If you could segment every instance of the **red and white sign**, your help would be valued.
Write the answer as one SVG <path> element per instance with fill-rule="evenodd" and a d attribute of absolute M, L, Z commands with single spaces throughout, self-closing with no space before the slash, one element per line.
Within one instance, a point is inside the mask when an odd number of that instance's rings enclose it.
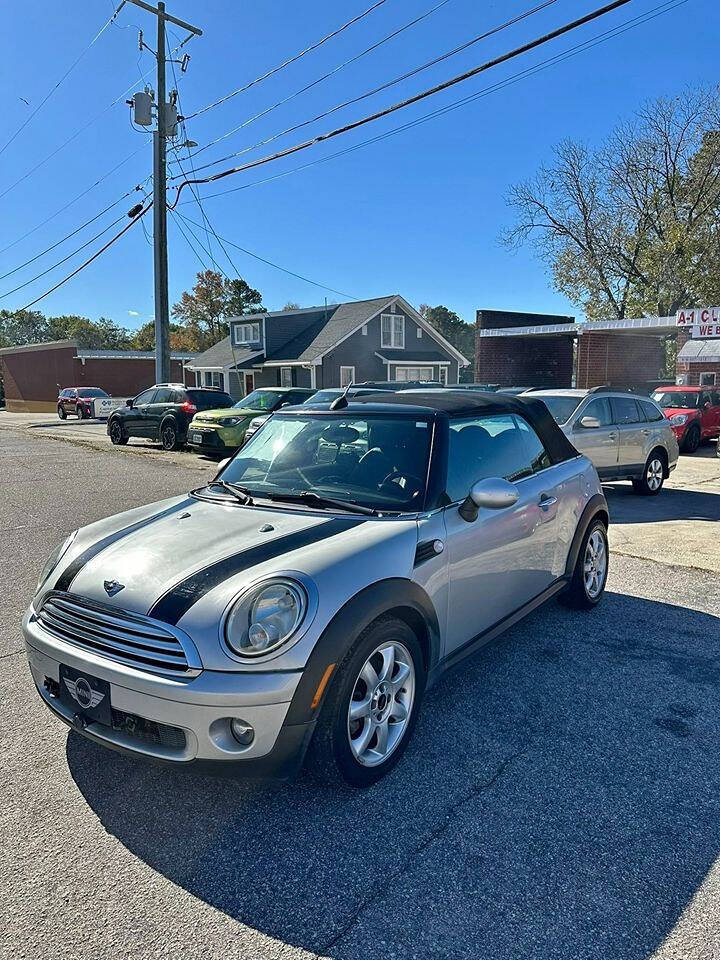
<path fill-rule="evenodd" d="M 691 327 L 692 338 L 705 338 L 720 337 L 720 307 L 708 307 L 710 308 L 687 309 L 679 310 L 676 315 L 676 326 L 681 327 Z"/>

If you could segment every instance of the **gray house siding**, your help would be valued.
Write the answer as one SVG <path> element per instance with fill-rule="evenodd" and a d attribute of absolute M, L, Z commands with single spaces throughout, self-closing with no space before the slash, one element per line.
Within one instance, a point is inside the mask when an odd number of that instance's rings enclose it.
<path fill-rule="evenodd" d="M 322 381 L 318 372 L 318 387 L 335 387 L 340 385 L 340 366 L 355 366 L 355 382 L 388 379 L 388 368 L 377 355 L 384 353 L 381 344 L 381 321 L 379 315 L 367 323 L 367 334 L 363 334 L 361 329 L 354 333 L 326 355 L 322 361 Z M 422 362 L 423 355 L 428 354 L 436 359 L 438 351 L 445 355 L 450 364 L 448 368 L 448 383 L 457 383 L 459 362 L 439 343 L 417 324 L 413 319 L 396 307 L 396 316 L 401 315 L 405 317 L 405 347 L 403 352 L 410 366 Z M 432 367 L 433 379 L 439 379 L 439 365 L 429 360 L 423 364 Z M 392 363 L 390 380 L 394 378 L 395 363 Z M 417 329 L 422 329 L 422 337 L 417 336 Z"/>
<path fill-rule="evenodd" d="M 255 387 L 269 387 L 281 385 L 281 367 L 266 367 L 262 370 L 254 371 L 255 375 Z M 292 386 L 305 387 L 309 388 L 311 385 L 311 378 L 310 371 L 301 367 L 296 366 L 292 366 Z"/>

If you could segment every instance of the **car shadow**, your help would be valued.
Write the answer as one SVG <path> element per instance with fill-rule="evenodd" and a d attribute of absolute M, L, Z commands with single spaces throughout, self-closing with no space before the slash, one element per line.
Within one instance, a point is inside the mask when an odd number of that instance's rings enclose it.
<path fill-rule="evenodd" d="M 367 791 L 332 789 L 305 779 L 288 786 L 201 777 L 117 755 L 70 732 L 66 757 L 75 783 L 108 832 L 145 863 L 188 892 L 253 929 L 325 957 L 365 960 L 368 956 L 468 957 L 644 960 L 665 940 L 701 885 L 720 848 L 720 766 L 717 762 L 720 620 L 705 613 L 610 592 L 599 609 L 587 614 L 551 604 L 486 648 L 428 694 L 412 745 L 392 775 Z"/>
<path fill-rule="evenodd" d="M 669 487 L 664 487 L 658 495 L 648 497 L 635 494 L 630 483 L 603 484 L 603 488 L 608 504 L 611 524 L 644 523 L 653 523 L 674 520 L 720 521 L 720 493 L 711 491 L 706 492 Z"/>

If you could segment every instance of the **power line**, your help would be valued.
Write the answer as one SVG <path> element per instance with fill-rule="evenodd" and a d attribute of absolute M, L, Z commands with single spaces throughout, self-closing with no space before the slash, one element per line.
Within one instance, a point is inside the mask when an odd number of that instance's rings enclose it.
<path fill-rule="evenodd" d="M 44 226 L 79 200 L 114 173 L 143 149 L 142 147 L 134 151 L 117 164 L 110 170 L 40 223 L 12 241 L 0 250 L 0 254 L 5 252 Z M 109 207 L 105 208 L 101 213 L 105 212 L 140 188 L 136 186 L 121 196 Z M 83 226 L 92 221 L 87 221 Z"/>
<path fill-rule="evenodd" d="M 278 270 L 312 285 L 347 298 L 351 300 L 357 300 L 358 298 L 307 277 L 299 274 L 261 256 L 231 241 L 226 238 L 222 238 L 213 231 L 218 241 L 221 241 L 255 259 Z M 192 224 L 198 227 L 203 226 L 175 211 L 176 215 L 180 217 L 188 224 Z M 200 243 L 194 233 L 193 234 L 197 242 Z"/>
<path fill-rule="evenodd" d="M 299 122 L 250 146 L 200 166 L 196 169 L 202 170 L 244 154 L 327 117 L 340 110 L 369 98 L 444 61 L 478 43 L 508 28 L 557 2 L 557 0 L 546 0 L 538 5 L 501 24 L 474 37 L 462 44 L 423 64 L 358 96 L 344 101 L 309 119 Z M 239 127 L 195 151 L 191 156 L 196 156 L 214 144 L 237 131 Z M 170 179 L 178 179 L 177 175 Z"/>
<path fill-rule="evenodd" d="M 119 223 L 125 219 L 124 215 L 121 216 L 102 229 L 101 231 L 65 256 L 65 257 L 48 267 L 40 273 L 3 294 L 0 295 L 0 300 L 9 296 L 50 272 L 70 259 L 82 250 L 98 239 Z"/>
<path fill-rule="evenodd" d="M 172 207 L 176 207 L 183 188 L 188 185 L 212 182 L 251 168 L 256 167 L 295 153 L 380 119 L 452 87 L 548 42 L 627 4 L 631 0 L 612 0 L 612 2 L 527 43 L 421 92 L 365 117 L 272 154 L 220 172 L 205 178 L 197 178 L 192 181 L 185 180 L 179 185 Z"/>
<path fill-rule="evenodd" d="M 204 195 L 203 200 L 213 199 L 278 180 L 353 152 L 381 141 L 482 98 L 597 46 L 688 2 L 688 0 L 666 0 L 666 2 L 639 16 L 626 21 L 553 57 L 527 68 L 473 94 L 469 95 L 373 137 L 343 149 L 292 168 L 283 172 L 226 190 Z M 192 201 L 182 201 L 181 206 Z"/>
<path fill-rule="evenodd" d="M 145 215 L 152 206 L 152 199 L 125 227 L 116 234 L 105 244 L 90 257 L 57 283 L 38 297 L 28 303 L 14 312 L 16 314 L 23 312 L 42 300 L 63 285 L 88 266 L 129 230 L 136 223 Z"/>
<path fill-rule="evenodd" d="M 231 130 L 195 151 L 191 156 L 195 156 L 234 134 L 240 130 L 296 98 L 302 94 L 368 54 L 413 26 L 426 19 L 440 8 L 445 5 L 451 0 L 441 0 L 432 7 L 355 55 L 347 59 L 321 76 L 239 124 Z M 215 162 L 223 162 L 219 160 Z"/>
<path fill-rule="evenodd" d="M 184 119 L 191 119 L 204 113 L 226 102 L 261 82 L 315 50 L 356 23 L 363 19 L 387 1 L 385 0 L 376 0 L 373 4 L 361 13 L 349 20 L 314 43 L 302 50 L 297 54 L 287 59 L 280 64 L 268 70 L 263 74 L 233 91 L 189 115 Z"/>
<path fill-rule="evenodd" d="M 120 4 L 115 10 L 111 17 L 106 21 L 90 42 L 71 64 L 65 72 L 18 128 L 5 143 L 0 149 L 0 156 L 31 121 L 48 101 L 95 43 L 115 19 L 127 0 L 121 0 Z"/>

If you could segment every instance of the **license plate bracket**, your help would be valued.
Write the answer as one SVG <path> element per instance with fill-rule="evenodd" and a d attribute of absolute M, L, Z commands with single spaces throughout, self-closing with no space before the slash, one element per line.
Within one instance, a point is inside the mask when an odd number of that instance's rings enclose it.
<path fill-rule="evenodd" d="M 201 444 L 203 441 L 203 437 L 202 433 L 197 432 L 193 432 L 191 435 L 192 442 Z"/>
<path fill-rule="evenodd" d="M 60 690 L 59 697 L 62 703 L 75 713 L 79 713 L 88 720 L 101 723 L 108 726 L 112 726 L 111 691 L 110 683 L 61 663 L 59 672 L 60 680 Z"/>

